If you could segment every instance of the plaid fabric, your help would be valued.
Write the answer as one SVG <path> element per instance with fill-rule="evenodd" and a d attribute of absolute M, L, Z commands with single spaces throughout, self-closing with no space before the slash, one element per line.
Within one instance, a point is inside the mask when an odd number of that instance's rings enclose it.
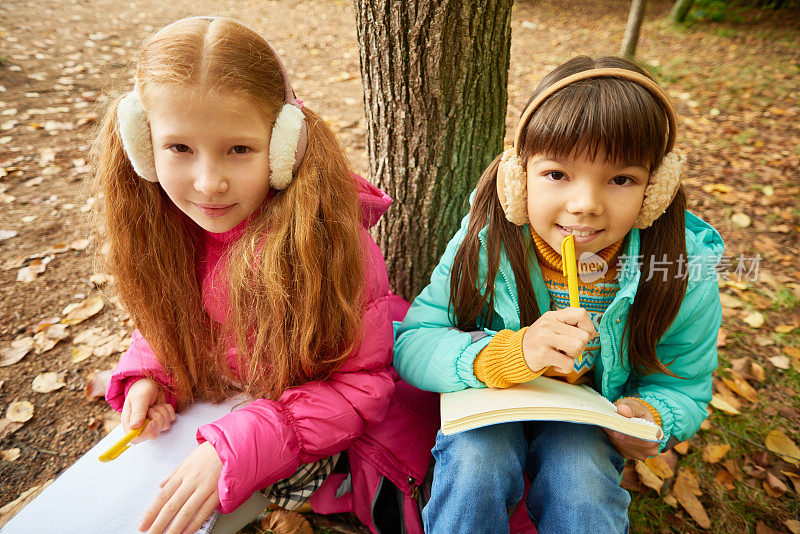
<path fill-rule="evenodd" d="M 277 482 L 262 491 L 269 501 L 278 506 L 287 510 L 294 510 L 302 506 L 332 472 L 340 456 L 338 454 L 310 464 L 301 465 L 293 475 Z M 212 532 L 219 515 L 218 511 L 214 511 L 211 515 L 194 534 L 208 534 Z"/>
<path fill-rule="evenodd" d="M 301 465 L 295 473 L 289 477 L 279 481 L 262 491 L 270 502 L 286 510 L 295 510 L 306 502 L 332 472 L 340 455 L 336 455 L 322 459 L 314 463 Z"/>

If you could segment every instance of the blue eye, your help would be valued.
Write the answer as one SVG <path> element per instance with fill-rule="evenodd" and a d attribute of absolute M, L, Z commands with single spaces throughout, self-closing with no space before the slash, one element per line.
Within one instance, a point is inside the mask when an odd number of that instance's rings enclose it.
<path fill-rule="evenodd" d="M 230 150 L 235 154 L 245 154 L 251 151 L 251 148 L 247 146 L 243 145 L 236 145 Z"/>

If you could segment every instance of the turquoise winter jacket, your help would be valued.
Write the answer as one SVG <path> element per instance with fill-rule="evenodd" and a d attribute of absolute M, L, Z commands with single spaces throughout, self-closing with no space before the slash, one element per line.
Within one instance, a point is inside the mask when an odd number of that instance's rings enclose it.
<path fill-rule="evenodd" d="M 721 306 L 715 266 L 722 254 L 724 247 L 721 237 L 713 227 L 688 211 L 686 217 L 687 270 L 691 272 L 685 297 L 676 318 L 656 346 L 657 356 L 679 379 L 661 373 L 642 376 L 632 373 L 628 365 L 627 340 L 623 340 L 623 329 L 640 280 L 640 238 L 638 229 L 630 230 L 619 276 L 620 289 L 600 321 L 601 354 L 594 367 L 594 383 L 599 392 L 609 400 L 615 401 L 624 396 L 640 397 L 659 411 L 665 436 L 660 447 L 685 440 L 693 435 L 707 416 L 707 406 L 712 396 L 712 373 L 717 366 L 717 334 L 721 321 Z M 477 332 L 458 331 L 449 320 L 450 272 L 454 257 L 465 235 L 469 218 L 468 214 L 462 221 L 461 228 L 449 243 L 427 286 L 414 301 L 398 331 L 394 349 L 394 366 L 405 381 L 421 389 L 438 392 L 487 387 L 474 376 L 473 359 L 500 329 L 521 329 L 517 291 L 511 266 L 503 251 L 495 283 L 495 317 L 491 327 Z M 531 277 L 538 307 L 542 313 L 550 309 L 550 296 L 537 263 L 533 262 Z M 480 275 L 484 279 L 486 271 L 486 226 L 478 233 L 481 242 Z M 620 360 L 620 344 L 623 356 Z"/>

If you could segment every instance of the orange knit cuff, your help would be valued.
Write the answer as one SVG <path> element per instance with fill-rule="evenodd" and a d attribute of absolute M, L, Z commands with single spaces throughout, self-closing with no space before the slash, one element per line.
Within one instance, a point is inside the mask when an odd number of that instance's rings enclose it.
<path fill-rule="evenodd" d="M 492 339 L 478 354 L 473 365 L 473 370 L 476 378 L 490 387 L 505 388 L 531 380 L 541 375 L 545 369 L 537 372 L 531 371 L 524 359 L 522 342 L 527 326 L 518 331 L 503 330 L 494 335 Z"/>
<path fill-rule="evenodd" d="M 616 402 L 626 399 L 632 399 L 637 401 L 644 405 L 649 411 L 653 417 L 657 425 L 661 428 L 661 418 L 659 412 L 651 405 L 647 402 L 640 398 L 636 397 L 623 397 Z"/>

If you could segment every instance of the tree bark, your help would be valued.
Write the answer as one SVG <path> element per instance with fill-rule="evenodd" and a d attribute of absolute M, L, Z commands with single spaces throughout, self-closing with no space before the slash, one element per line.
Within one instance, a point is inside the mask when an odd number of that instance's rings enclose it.
<path fill-rule="evenodd" d="M 482 172 L 502 149 L 507 101 L 507 83 L 511 38 L 510 17 L 513 0 L 489 0 L 478 2 L 470 0 L 354 0 L 357 23 L 366 116 L 370 179 L 395 199 L 391 209 L 378 223 L 374 235 L 385 254 L 393 290 L 408 299 L 415 297 L 427 283 L 432 271 L 468 209 L 468 196 Z"/>
<path fill-rule="evenodd" d="M 676 0 L 670 15 L 674 22 L 679 23 L 684 22 L 687 15 L 692 5 L 694 0 Z"/>
<path fill-rule="evenodd" d="M 632 58 L 635 54 L 637 44 L 644 13 L 646 0 L 632 0 L 631 7 L 629 14 L 625 35 L 621 49 L 620 54 L 625 57 Z"/>

